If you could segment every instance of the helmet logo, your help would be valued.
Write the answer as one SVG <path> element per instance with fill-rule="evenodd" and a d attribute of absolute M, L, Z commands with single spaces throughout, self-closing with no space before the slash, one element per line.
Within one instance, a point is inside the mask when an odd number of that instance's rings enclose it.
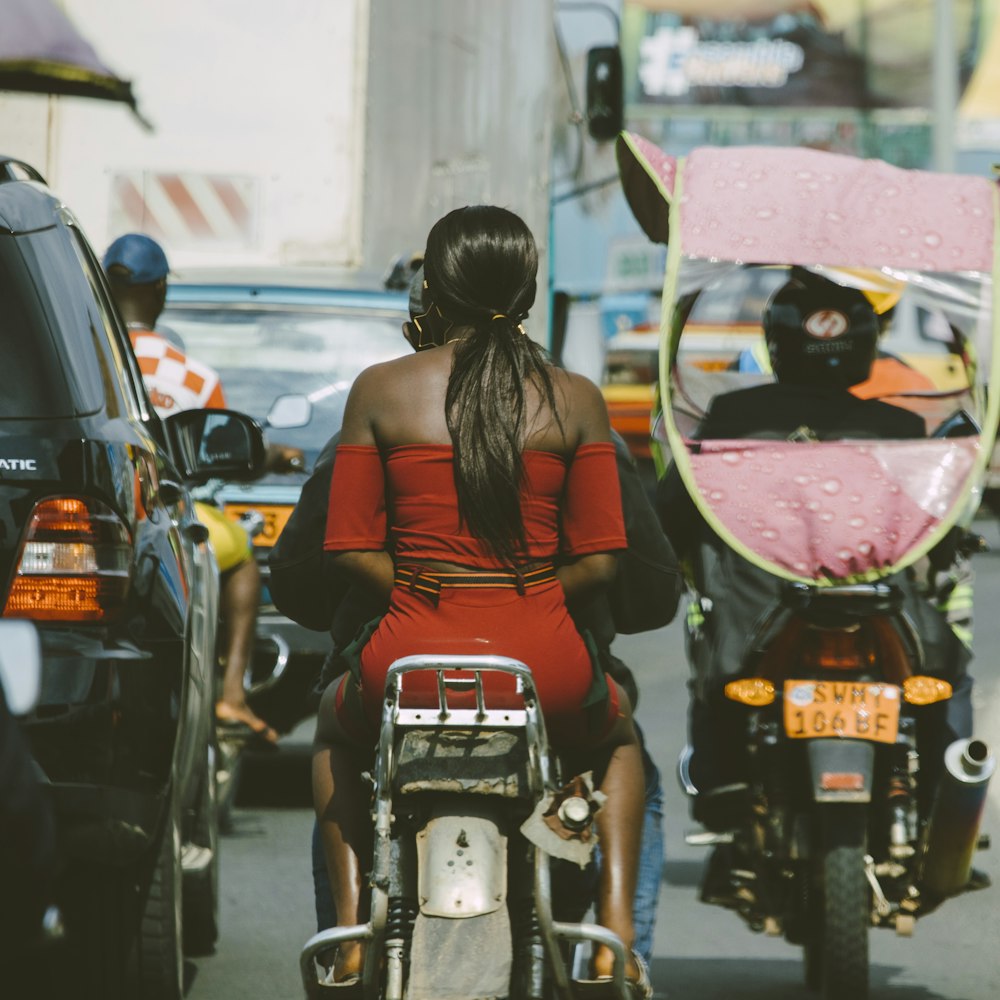
<path fill-rule="evenodd" d="M 847 317 L 839 311 L 826 309 L 818 311 L 807 317 L 803 325 L 807 333 L 814 337 L 822 339 L 830 339 L 838 337 L 846 332 L 849 325 Z"/>

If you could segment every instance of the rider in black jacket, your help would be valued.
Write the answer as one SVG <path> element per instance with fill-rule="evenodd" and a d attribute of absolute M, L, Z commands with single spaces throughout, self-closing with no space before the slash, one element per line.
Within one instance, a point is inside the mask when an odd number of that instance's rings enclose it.
<path fill-rule="evenodd" d="M 867 379 L 876 355 L 880 323 L 864 294 L 804 271 L 797 273 L 771 297 L 762 318 L 776 382 L 716 396 L 693 436 L 698 440 L 761 437 L 788 440 L 830 440 L 844 438 L 913 439 L 926 437 L 924 419 L 907 409 L 853 395 L 849 388 Z M 688 651 L 692 669 L 689 736 L 693 754 L 688 775 L 699 792 L 693 803 L 693 818 L 716 828 L 729 825 L 729 805 L 743 803 L 746 756 L 739 706 L 723 697 L 722 686 L 740 669 L 748 636 L 767 609 L 780 601 L 781 581 L 736 553 L 707 526 L 686 489 L 675 464 L 658 484 L 656 502 L 662 525 L 682 561 L 687 564 L 697 596 L 688 611 Z M 939 672 L 953 682 L 955 694 L 946 704 L 946 723 L 940 730 L 946 742 L 971 734 L 971 681 L 966 672 L 970 653 L 905 570 L 898 580 L 906 595 L 906 609 L 921 634 L 929 672 Z M 933 558 L 949 558 L 949 553 L 939 552 Z"/>

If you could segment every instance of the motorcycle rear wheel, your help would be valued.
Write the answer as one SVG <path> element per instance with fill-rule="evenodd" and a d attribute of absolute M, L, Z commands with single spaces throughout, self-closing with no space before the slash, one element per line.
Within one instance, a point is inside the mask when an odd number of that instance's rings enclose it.
<path fill-rule="evenodd" d="M 824 849 L 822 861 L 823 906 L 821 940 L 819 951 L 819 981 L 822 1000 L 867 1000 L 869 993 L 869 962 L 870 890 L 865 874 L 865 851 L 863 846 L 836 844 Z M 807 977 L 813 971 L 807 961 Z"/>

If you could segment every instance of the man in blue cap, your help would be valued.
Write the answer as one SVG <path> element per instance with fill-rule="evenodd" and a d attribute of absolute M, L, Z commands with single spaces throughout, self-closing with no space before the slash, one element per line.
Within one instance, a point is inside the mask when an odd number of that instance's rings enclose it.
<path fill-rule="evenodd" d="M 113 241 L 102 260 L 117 304 L 126 325 L 152 405 L 162 417 L 190 408 L 226 408 L 226 402 L 218 372 L 185 354 L 178 340 L 155 326 L 165 304 L 169 266 L 165 253 L 156 241 L 142 234 L 126 234 Z M 220 610 L 225 633 L 225 665 L 221 697 L 215 706 L 218 725 L 241 730 L 271 746 L 277 742 L 278 734 L 252 711 L 245 698 L 244 675 L 250 665 L 261 586 L 260 573 L 246 532 L 213 505 L 196 502 L 196 513 L 207 529 L 221 574 Z"/>

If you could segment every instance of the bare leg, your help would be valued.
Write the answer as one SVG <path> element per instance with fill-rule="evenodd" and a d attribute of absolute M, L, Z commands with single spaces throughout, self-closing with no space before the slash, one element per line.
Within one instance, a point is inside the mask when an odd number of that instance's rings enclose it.
<path fill-rule="evenodd" d="M 222 697 L 217 709 L 217 715 L 221 720 L 244 722 L 270 742 L 277 742 L 277 733 L 258 718 L 246 702 L 244 677 L 250 663 L 255 635 L 255 626 L 261 587 L 260 574 L 256 561 L 251 557 L 230 570 L 223 576 L 220 596 L 221 614 L 225 630 L 225 653 Z"/>
<path fill-rule="evenodd" d="M 369 859 L 372 833 L 365 806 L 367 794 L 360 775 L 363 767 L 358 751 L 340 726 L 334 711 L 336 684 L 332 684 L 322 698 L 319 709 L 312 767 L 312 779 L 314 804 L 322 838 L 333 897 L 339 926 L 355 925 L 367 918 L 366 911 L 367 899 L 363 899 L 362 888 L 363 873 Z M 340 944 L 334 966 L 334 981 L 340 981 L 352 974 L 362 972 L 363 952 L 360 942 Z"/>
<path fill-rule="evenodd" d="M 632 723 L 631 707 L 626 694 L 618 687 L 621 716 L 603 745 L 613 747 L 600 789 L 609 797 L 596 818 L 602 860 L 596 902 L 598 924 L 616 933 L 630 952 L 634 942 L 633 907 L 637 878 L 645 798 L 645 785 L 640 747 Z M 592 961 L 592 975 L 607 976 L 612 974 L 614 962 L 613 951 L 603 946 L 596 946 Z M 628 977 L 635 978 L 639 972 L 630 957 L 625 971 Z"/>
<path fill-rule="evenodd" d="M 645 795 L 645 789 L 640 749 L 629 717 L 627 725 L 631 740 L 614 748 L 601 788 L 609 797 L 596 819 L 601 846 L 602 863 L 597 898 L 597 917 L 599 924 L 616 933 L 630 952 L 634 942 L 633 906 L 636 887 Z M 593 968 L 595 976 L 612 975 L 613 955 L 608 948 L 598 947 L 594 952 Z M 638 971 L 630 960 L 625 974 L 633 978 Z"/>

